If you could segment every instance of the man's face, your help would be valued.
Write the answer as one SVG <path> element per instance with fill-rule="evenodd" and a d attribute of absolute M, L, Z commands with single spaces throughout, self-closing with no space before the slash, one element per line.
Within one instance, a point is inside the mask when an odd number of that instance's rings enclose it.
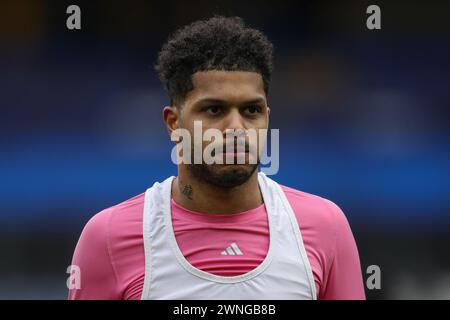
<path fill-rule="evenodd" d="M 223 154 L 218 156 L 223 157 L 223 164 L 206 164 L 203 160 L 202 164 L 188 164 L 188 168 L 197 178 L 214 185 L 227 188 L 235 187 L 247 181 L 257 168 L 259 160 L 259 152 L 248 152 L 253 150 L 257 151 L 259 144 L 265 144 L 265 139 L 259 139 L 259 129 L 268 129 L 269 111 L 261 75 L 255 72 L 233 71 L 203 71 L 195 73 L 192 77 L 194 88 L 188 95 L 179 109 L 179 127 L 188 130 L 194 138 L 194 121 L 201 121 L 203 133 L 210 128 L 218 129 L 222 133 L 223 141 L 202 141 L 200 147 L 203 151 L 210 144 L 220 143 L 223 147 Z M 237 143 L 239 139 L 235 138 L 227 139 L 227 129 L 243 132 L 254 131 L 256 135 L 256 140 L 248 137 L 239 141 L 245 141 L 245 155 L 237 153 Z M 237 156 L 245 157 L 245 164 L 237 164 Z M 228 164 L 227 158 L 233 160 L 233 164 Z M 231 149 L 227 148 L 226 144 L 232 145 Z M 192 146 L 194 149 L 194 139 L 192 139 Z"/>

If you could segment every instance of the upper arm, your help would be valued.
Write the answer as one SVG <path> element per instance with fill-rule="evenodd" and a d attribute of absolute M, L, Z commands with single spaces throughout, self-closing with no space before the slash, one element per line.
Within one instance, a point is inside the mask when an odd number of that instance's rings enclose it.
<path fill-rule="evenodd" d="M 103 299 L 121 299 L 120 295 L 117 289 L 117 279 L 114 267 L 111 261 L 109 241 L 108 237 L 109 227 L 109 221 L 112 209 L 111 208 L 100 212 L 90 219 L 83 230 L 76 246 L 71 264 L 78 267 L 80 272 L 80 289 L 69 289 L 68 298 L 70 300 Z"/>
<path fill-rule="evenodd" d="M 330 300 L 365 299 L 365 294 L 360 262 L 357 246 L 347 219 L 342 211 L 337 205 L 330 201 L 326 200 L 328 206 L 333 213 L 333 218 L 335 221 L 335 240 L 333 256 L 330 267 L 325 276 L 326 282 L 321 293 L 320 298 Z"/>

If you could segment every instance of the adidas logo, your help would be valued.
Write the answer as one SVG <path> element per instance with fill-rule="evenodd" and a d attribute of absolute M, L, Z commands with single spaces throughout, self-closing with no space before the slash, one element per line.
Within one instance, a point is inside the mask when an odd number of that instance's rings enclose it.
<path fill-rule="evenodd" d="M 221 255 L 243 255 L 242 251 L 239 248 L 236 243 L 232 242 L 225 250 L 221 252 Z"/>

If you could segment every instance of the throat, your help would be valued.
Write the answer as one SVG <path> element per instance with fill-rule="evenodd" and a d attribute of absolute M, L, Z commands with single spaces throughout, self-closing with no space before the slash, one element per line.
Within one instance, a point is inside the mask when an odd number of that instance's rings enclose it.
<path fill-rule="evenodd" d="M 238 187 L 230 189 L 215 188 L 210 186 L 190 181 L 186 181 L 177 176 L 172 183 L 172 196 L 175 202 L 186 209 L 197 212 L 207 214 L 232 214 L 247 211 L 258 207 L 264 203 L 257 179 L 244 184 Z"/>

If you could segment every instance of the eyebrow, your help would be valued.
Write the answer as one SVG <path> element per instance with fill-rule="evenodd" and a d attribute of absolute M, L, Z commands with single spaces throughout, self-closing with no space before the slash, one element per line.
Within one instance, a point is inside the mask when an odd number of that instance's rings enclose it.
<path fill-rule="evenodd" d="M 230 105 L 229 101 L 221 99 L 213 98 L 203 98 L 194 103 L 195 105 L 208 104 Z M 257 97 L 259 98 L 250 99 L 239 103 L 239 105 L 243 105 L 256 104 L 265 102 L 265 99 L 262 97 Z"/>

